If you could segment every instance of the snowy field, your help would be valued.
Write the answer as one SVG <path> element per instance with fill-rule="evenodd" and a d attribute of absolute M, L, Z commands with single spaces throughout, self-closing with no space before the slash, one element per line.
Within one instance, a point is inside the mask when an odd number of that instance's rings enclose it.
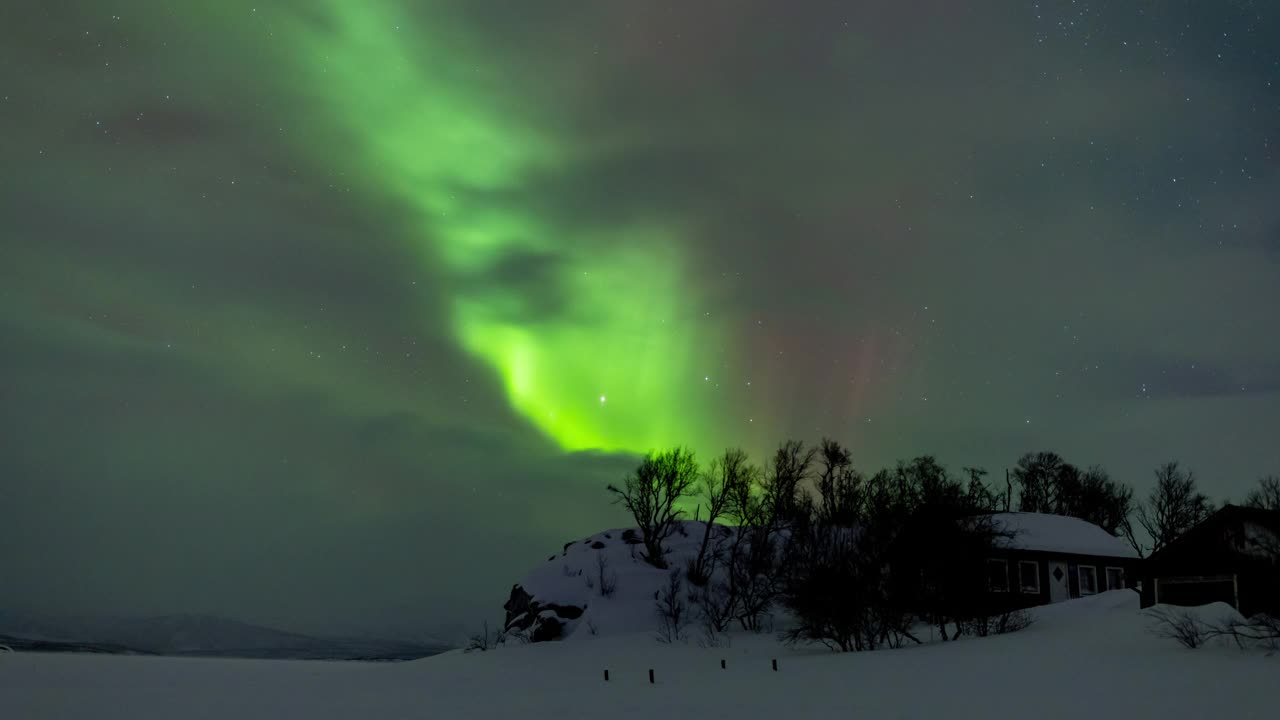
<path fill-rule="evenodd" d="M 1150 620 L 1138 610 L 1136 593 L 1118 591 L 1037 610 L 1033 626 L 1014 635 L 868 653 L 842 655 L 784 648 L 769 636 L 735 636 L 729 648 L 657 645 L 647 633 L 505 648 L 485 653 L 452 653 L 407 663 L 359 663 L 0 653 L 0 718 L 85 718 L 147 720 L 166 718 L 309 719 L 348 718 L 584 718 L 614 720 L 669 718 L 1038 718 L 1276 718 L 1280 704 L 1280 657 L 1220 646 L 1189 650 L 1146 631 Z M 657 684 L 648 685 L 647 669 L 655 669 Z"/>

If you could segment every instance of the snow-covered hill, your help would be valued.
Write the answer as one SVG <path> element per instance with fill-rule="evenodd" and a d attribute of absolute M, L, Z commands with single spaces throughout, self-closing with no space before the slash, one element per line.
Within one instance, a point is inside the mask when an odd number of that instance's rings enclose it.
<path fill-rule="evenodd" d="M 1042 720 L 1161 718 L 1272 718 L 1280 698 L 1280 658 L 1219 643 L 1192 651 L 1149 633 L 1150 620 L 1132 591 L 1116 591 L 1034 610 L 1035 624 L 1015 634 L 848 655 L 780 645 L 770 634 L 734 636 L 730 647 L 702 648 L 694 644 L 658 645 L 649 631 L 598 637 L 586 641 L 508 646 L 491 652 L 454 652 L 409 663 L 313 663 L 0 652 L 0 717 L 53 719 L 152 720 L 172 717 L 251 720 L 283 718 L 488 718 L 626 720 L 729 717 L 737 720 L 823 718 L 951 718 L 1032 717 Z M 1209 607 L 1204 611 L 1212 617 L 1230 609 Z"/>
<path fill-rule="evenodd" d="M 707 524 L 702 522 L 686 521 L 677 524 L 676 532 L 666 541 L 668 570 L 658 569 L 643 559 L 643 546 L 635 529 L 611 529 L 564 545 L 561 551 L 549 557 L 514 586 L 506 605 L 506 630 L 526 633 L 534 641 L 654 631 L 657 625 L 655 602 L 671 570 L 684 570 L 689 560 L 697 555 Z M 689 593 L 698 589 L 684 582 L 683 589 L 685 604 L 691 606 Z M 715 525 L 712 532 L 723 535 L 734 532 L 733 528 Z"/>

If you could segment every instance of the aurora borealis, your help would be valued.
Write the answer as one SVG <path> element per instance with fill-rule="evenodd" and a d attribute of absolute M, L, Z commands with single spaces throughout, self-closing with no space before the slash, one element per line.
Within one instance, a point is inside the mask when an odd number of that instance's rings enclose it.
<path fill-rule="evenodd" d="M 689 380 L 701 370 L 719 369 L 720 331 L 699 312 L 697 291 L 681 248 L 688 231 L 659 218 L 628 220 L 604 226 L 584 226 L 529 207 L 534 185 L 568 173 L 616 150 L 581 144 L 540 118 L 535 98 L 520 98 L 521 89 L 479 49 L 467 47 L 469 38 L 449 31 L 453 19 L 426 11 L 417 16 L 400 6 L 332 1 L 313 4 L 321 20 L 285 12 L 263 17 L 250 42 L 281 43 L 286 52 L 270 61 L 290 68 L 291 88 L 324 123 L 315 123 L 300 144 L 330 143 L 350 150 L 332 163 L 374 193 L 399 203 L 412 226 L 411 260 L 437 269 L 450 297 L 444 302 L 448 324 L 458 345 L 495 374 L 514 410 L 564 450 L 637 451 L 694 439 L 710 448 L 730 440 L 712 430 L 719 409 L 713 396 L 689 404 Z M 424 25 L 421 34 L 393 30 Z"/>
<path fill-rule="evenodd" d="M 303 628 L 329 625 L 433 631 L 475 623 L 525 568 L 568 539 L 622 522 L 601 489 L 646 449 L 683 442 L 706 455 L 733 443 L 761 455 L 782 438 L 840 437 L 867 469 L 920 453 L 997 472 L 1027 449 L 1054 449 L 1078 464 L 1099 463 L 1143 492 L 1157 463 L 1177 457 L 1219 498 L 1242 495 L 1260 474 L 1280 472 L 1280 342 L 1274 308 L 1280 307 L 1280 181 L 1280 18 L 1266 2 L 1098 4 L 1064 1 L 965 7 L 953 2 L 579 2 L 312 0 L 187 2 L 62 0 L 0 9 L 0 212 L 4 262 L 0 264 L 0 508 L 0 576 L 15 579 L 17 610 L 216 613 Z"/>

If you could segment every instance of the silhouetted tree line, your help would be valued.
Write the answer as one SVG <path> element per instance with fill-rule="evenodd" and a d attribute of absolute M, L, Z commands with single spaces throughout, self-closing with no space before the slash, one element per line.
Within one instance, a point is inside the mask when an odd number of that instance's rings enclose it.
<path fill-rule="evenodd" d="M 1098 466 L 1082 469 L 1065 461 L 1055 453 L 1039 452 L 1025 454 L 1017 463 L 1011 475 L 1017 483 L 1020 511 L 1041 512 L 1082 518 L 1101 527 L 1118 536 L 1125 526 L 1133 507 L 1133 490 L 1111 479 L 1104 469 Z"/>
<path fill-rule="evenodd" d="M 758 632 L 769 628 L 772 607 L 784 607 L 798 622 L 785 633 L 790 641 L 817 641 L 839 651 L 866 650 L 918 642 L 911 628 L 924 621 L 937 629 L 943 640 L 1008 631 L 1025 625 L 1025 616 L 988 607 L 984 561 L 1007 533 L 993 523 L 991 513 L 1013 510 L 1080 517 L 1130 541 L 1140 553 L 1157 550 L 1211 513 L 1215 506 L 1197 489 L 1195 476 L 1171 461 L 1156 470 L 1156 483 L 1145 500 L 1135 500 L 1132 490 L 1095 465 L 1083 470 L 1051 452 L 1026 453 L 1007 475 L 1004 489 L 989 487 L 982 468 L 965 468 L 966 479 L 956 477 L 929 455 L 867 475 L 855 469 L 849 449 L 826 438 L 813 447 L 794 440 L 781 444 L 765 468 L 757 465 L 740 449 L 728 449 L 702 469 L 691 451 L 680 448 L 648 454 L 622 484 L 608 486 L 616 501 L 628 509 L 640 531 L 644 559 L 655 567 L 668 569 L 666 542 L 686 513 L 681 507 L 696 500 L 695 520 L 705 521 L 697 551 L 684 568 L 673 568 L 657 609 L 666 641 L 681 636 L 683 625 L 696 619 L 708 643 L 733 626 Z M 1265 477 L 1247 503 L 1280 508 L 1280 480 Z M 691 609 L 676 602 L 684 582 L 693 586 Z M 1133 523 L 1151 540 L 1142 543 Z"/>

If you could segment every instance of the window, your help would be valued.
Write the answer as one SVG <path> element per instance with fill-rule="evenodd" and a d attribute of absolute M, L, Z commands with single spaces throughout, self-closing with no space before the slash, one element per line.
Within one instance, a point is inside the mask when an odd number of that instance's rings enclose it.
<path fill-rule="evenodd" d="M 1123 568 L 1113 567 L 1107 567 L 1105 571 L 1106 573 L 1107 590 L 1122 589 L 1126 587 L 1125 582 L 1125 574 Z"/>
<path fill-rule="evenodd" d="M 1020 588 L 1022 593 L 1033 594 L 1040 594 L 1039 564 L 1034 561 L 1019 561 L 1018 565 L 1019 571 Z"/>
<path fill-rule="evenodd" d="M 1096 572 L 1096 568 L 1092 566 L 1082 566 L 1078 567 L 1079 590 L 1081 596 L 1096 594 L 1098 591 Z"/>
<path fill-rule="evenodd" d="M 990 591 L 995 592 L 1009 592 L 1009 583 L 1007 566 L 1007 562 L 1002 559 L 990 559 L 987 561 L 988 581 L 988 586 Z"/>

